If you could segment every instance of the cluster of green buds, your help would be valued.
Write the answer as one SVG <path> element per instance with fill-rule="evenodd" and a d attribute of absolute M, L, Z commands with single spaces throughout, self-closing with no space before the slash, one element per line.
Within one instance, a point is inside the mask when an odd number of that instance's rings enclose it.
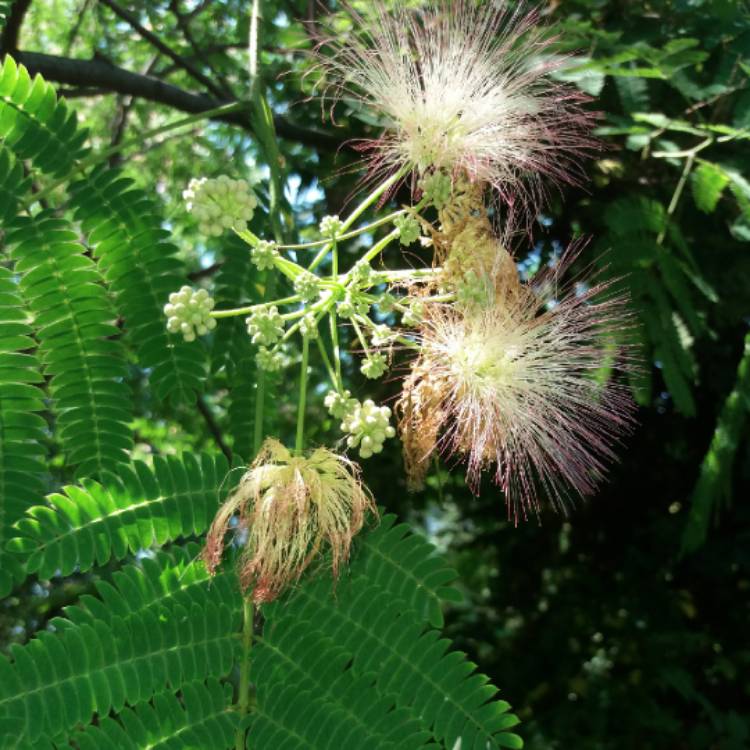
<path fill-rule="evenodd" d="M 258 269 L 262 271 L 274 269 L 276 259 L 280 257 L 276 242 L 264 240 L 260 240 L 251 248 L 251 260 Z"/>
<path fill-rule="evenodd" d="M 333 239 L 343 232 L 344 223 L 339 217 L 338 215 L 328 215 L 323 217 L 319 225 L 319 230 L 322 236 Z"/>
<path fill-rule="evenodd" d="M 253 344 L 265 346 L 269 346 L 274 344 L 284 335 L 284 320 L 275 305 L 266 308 L 262 307 L 254 311 L 246 320 L 247 329 Z"/>
<path fill-rule="evenodd" d="M 398 230 L 400 243 L 404 246 L 409 246 L 418 240 L 421 234 L 421 229 L 418 221 L 411 215 L 407 213 L 399 216 L 394 219 L 394 227 Z"/>
<path fill-rule="evenodd" d="M 319 297 L 321 290 L 320 281 L 316 275 L 304 270 L 294 279 L 294 290 L 298 294 L 302 301 L 307 303 L 315 301 Z"/>
<path fill-rule="evenodd" d="M 388 368 L 388 364 L 386 356 L 383 353 L 378 352 L 374 353 L 369 353 L 361 365 L 360 370 L 364 376 L 370 379 L 378 379 L 385 373 Z"/>
<path fill-rule="evenodd" d="M 341 420 L 341 430 L 348 435 L 346 440 L 348 448 L 358 448 L 360 457 L 365 459 L 382 451 L 385 440 L 395 436 L 395 429 L 390 425 L 391 412 L 390 408 L 384 406 L 378 407 L 370 398 L 362 403 L 352 397 L 348 390 L 341 393 L 330 391 L 326 397 L 324 403 L 333 417 Z"/>
<path fill-rule="evenodd" d="M 164 307 L 164 312 L 167 317 L 167 330 L 173 333 L 181 333 L 186 342 L 191 342 L 195 340 L 197 335 L 204 335 L 216 327 L 216 320 L 209 315 L 216 304 L 205 289 L 195 290 L 189 286 L 185 285 L 177 292 L 169 294 L 169 301 Z"/>
<path fill-rule="evenodd" d="M 254 213 L 257 203 L 257 199 L 247 182 L 233 179 L 225 175 L 214 178 L 206 178 L 192 179 L 183 194 L 188 209 L 198 219 L 200 231 L 207 236 L 219 236 L 228 229 L 245 230 Z"/>
<path fill-rule="evenodd" d="M 420 325 L 424 319 L 425 307 L 425 303 L 419 299 L 413 299 L 409 304 L 407 309 L 402 316 L 402 322 L 404 326 L 411 327 L 416 327 Z"/>
<path fill-rule="evenodd" d="M 450 201 L 452 193 L 452 181 L 450 175 L 437 170 L 423 176 L 418 184 L 423 193 L 425 198 L 432 202 L 436 209 L 441 210 Z"/>

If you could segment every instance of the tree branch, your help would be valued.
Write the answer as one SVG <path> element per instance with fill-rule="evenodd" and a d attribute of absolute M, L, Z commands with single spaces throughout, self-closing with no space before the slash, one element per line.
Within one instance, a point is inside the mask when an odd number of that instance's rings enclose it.
<path fill-rule="evenodd" d="M 166 105 L 180 111 L 193 114 L 210 110 L 230 102 L 192 93 L 153 77 L 134 73 L 103 61 L 73 59 L 33 52 L 19 52 L 13 57 L 27 68 L 32 75 L 39 73 L 46 79 L 71 86 L 98 89 L 129 95 Z M 335 151 L 342 147 L 343 140 L 327 132 L 297 126 L 281 116 L 274 116 L 275 129 L 280 137 L 322 150 Z M 236 112 L 220 116 L 215 119 L 239 126 L 252 132 L 248 113 Z"/>
<path fill-rule="evenodd" d="M 197 407 L 203 418 L 209 431 L 214 439 L 217 445 L 230 463 L 232 462 L 232 452 L 225 442 L 220 428 L 203 396 L 199 395 L 196 403 Z"/>
<path fill-rule="evenodd" d="M 193 77 L 198 82 L 205 86 L 208 91 L 221 98 L 224 94 L 214 83 L 189 61 L 183 58 L 162 41 L 158 36 L 144 27 L 133 14 L 121 7 L 112 0 L 98 0 L 105 5 L 120 18 L 128 23 L 141 37 Z"/>
<path fill-rule="evenodd" d="M 25 15 L 29 8 L 32 0 L 16 0 L 11 6 L 11 11 L 2 30 L 0 37 L 0 54 L 9 53 L 13 53 L 17 50 L 20 31 Z"/>

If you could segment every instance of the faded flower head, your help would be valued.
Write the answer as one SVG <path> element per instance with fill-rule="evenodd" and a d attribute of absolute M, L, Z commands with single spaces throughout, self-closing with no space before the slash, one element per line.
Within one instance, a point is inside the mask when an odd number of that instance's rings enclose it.
<path fill-rule="evenodd" d="M 565 65 L 564 58 L 548 54 L 552 40 L 536 24 L 536 14 L 509 10 L 505 4 L 464 0 L 435 0 L 419 11 L 398 3 L 393 13 L 376 3 L 374 20 L 355 18 L 355 30 L 346 38 L 339 37 L 320 46 L 329 53 L 319 56 L 325 91 L 334 98 L 354 99 L 383 118 L 387 132 L 371 145 L 374 169 L 389 171 L 405 166 L 420 175 L 439 170 L 493 186 L 501 200 L 515 212 L 526 213 L 543 199 L 542 176 L 556 183 L 577 183 L 582 175 L 579 160 L 596 146 L 589 133 L 594 116 L 581 107 L 588 98 L 573 89 L 551 81 L 548 75 Z"/>
<path fill-rule="evenodd" d="M 633 404 L 625 386 L 607 378 L 609 371 L 630 364 L 621 343 L 629 322 L 622 298 L 611 294 L 605 285 L 561 291 L 558 278 L 577 253 L 571 249 L 555 268 L 537 277 L 529 286 L 518 283 L 514 295 L 506 289 L 489 306 L 455 307 L 432 305 L 421 330 L 422 349 L 406 383 L 399 407 L 408 467 L 418 481 L 430 454 L 437 448 L 467 458 L 469 485 L 477 491 L 483 470 L 493 468 L 495 479 L 505 493 L 508 510 L 515 520 L 539 509 L 536 486 L 558 507 L 564 509 L 571 494 L 590 495 L 606 472 L 606 464 L 615 457 L 612 445 L 632 424 Z"/>
<path fill-rule="evenodd" d="M 329 549 L 334 579 L 348 559 L 352 539 L 362 529 L 367 511 L 376 511 L 372 498 L 359 479 L 359 469 L 355 463 L 325 448 L 318 448 L 307 456 L 294 455 L 276 439 L 268 438 L 251 467 L 243 476 L 238 486 L 219 511 L 209 531 L 202 556 L 209 571 L 212 575 L 220 563 L 225 545 L 225 538 L 232 525 L 232 519 L 237 517 L 239 531 L 246 535 L 239 561 L 239 575 L 243 590 L 251 592 L 255 603 L 271 602 L 296 580 L 324 549 Z"/>

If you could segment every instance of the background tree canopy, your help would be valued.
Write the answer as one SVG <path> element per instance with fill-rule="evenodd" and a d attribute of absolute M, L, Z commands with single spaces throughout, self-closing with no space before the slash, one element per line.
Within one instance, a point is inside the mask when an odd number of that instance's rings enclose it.
<path fill-rule="evenodd" d="M 563 77 L 594 98 L 603 149 L 588 167 L 589 184 L 553 195 L 519 264 L 532 271 L 577 235 L 593 237 L 583 259 L 629 289 L 644 365 L 631 384 L 639 406 L 638 427 L 619 449 L 621 459 L 597 495 L 566 517 L 549 512 L 517 527 L 507 521 L 501 494 L 489 481 L 478 498 L 467 491 L 462 474 L 436 462 L 423 492 L 408 493 L 397 441 L 364 465 L 364 478 L 381 505 L 435 544 L 457 573 L 461 595 L 446 610 L 445 631 L 512 701 L 527 748 L 684 748 L 733 750 L 750 746 L 750 505 L 750 336 L 750 14 L 738 0 L 549 0 L 540 9 L 559 37 L 559 52 L 574 55 Z M 119 173 L 134 181 L 128 212 L 153 212 L 153 222 L 125 242 L 128 267 L 105 247 L 90 254 L 112 289 L 90 303 L 107 321 L 123 315 L 131 326 L 124 342 L 108 329 L 114 361 L 90 377 L 90 385 L 121 404 L 105 414 L 79 410 L 70 382 L 51 381 L 50 392 L 56 400 L 74 399 L 67 421 L 51 432 L 48 417 L 26 425 L 49 458 L 49 471 L 40 472 L 40 455 L 29 455 L 24 470 L 33 473 L 18 506 L 0 505 L 0 649 L 7 653 L 39 631 L 94 616 L 97 608 L 69 609 L 100 582 L 112 580 L 114 561 L 95 567 L 99 547 L 69 568 L 44 550 L 28 558 L 25 582 L 6 546 L 25 510 L 78 478 L 119 471 L 124 487 L 144 479 L 119 468 L 131 457 L 184 480 L 196 496 L 233 463 L 251 460 L 255 366 L 243 324 L 220 327 L 208 346 L 190 350 L 168 345 L 162 321 L 129 292 L 139 282 L 161 303 L 184 270 L 195 284 L 210 281 L 222 306 L 237 305 L 258 294 L 260 283 L 245 246 L 228 235 L 206 240 L 185 212 L 181 194 L 191 177 L 228 175 L 267 182 L 266 155 L 254 116 L 241 106 L 203 118 L 197 114 L 248 98 L 247 44 L 249 19 L 247 0 L 6 0 L 0 3 L 0 51 L 51 83 L 77 113 L 79 129 L 56 127 L 58 157 L 34 150 L 39 133 L 16 139 L 7 110 L 14 96 L 7 67 L 0 84 L 0 133 L 21 158 L 0 151 L 0 218 L 10 219 L 34 204 L 35 223 L 17 219 L 0 234 L 0 310 L 16 294 L 9 263 L 73 283 L 80 268 L 51 270 L 27 253 L 29 242 L 78 242 L 56 221 L 77 221 L 90 248 L 104 242 L 118 208 Z M 300 241 L 313 236 L 322 216 L 344 211 L 362 174 L 356 139 L 377 136 L 381 124 L 351 102 L 339 107 L 334 125 L 310 95 L 314 81 L 307 52 L 319 33 L 344 32 L 349 23 L 338 2 L 264 0 L 261 68 L 286 181 L 280 203 L 280 226 Z M 271 384 L 273 430 L 286 439 L 293 437 L 295 393 L 277 381 Z M 337 437 L 334 422 L 312 402 L 310 442 L 329 443 Z M 222 704 L 222 687 L 209 681 L 190 700 L 204 707 Z M 40 357 L 53 364 L 73 355 L 40 338 Z M 20 284 L 25 303 L 36 317 L 50 301 Z M 19 425 L 6 420 L 0 473 Z M 381 402 L 398 392 L 396 382 L 375 385 Z M 110 149 L 107 162 L 86 173 L 87 159 Z M 197 116 L 177 131 L 157 129 L 191 113 Z M 103 447 L 91 437 L 91 424 L 114 437 Z M 186 467 L 174 457 L 194 453 L 205 458 Z M 270 218 L 260 210 L 253 223 L 259 233 Z M 180 533 L 206 529 L 193 517 Z M 343 361 L 351 379 L 361 378 L 352 360 Z M 55 99 L 40 89 L 38 111 Z M 193 550 L 172 553 L 185 565 Z M 213 599 L 225 605 L 224 581 Z M 366 17 L 370 2 L 352 2 Z M 30 408 L 45 417 L 48 401 Z M 7 337 L 30 335 L 8 328 Z M 230 658 L 217 646 L 218 661 Z"/>

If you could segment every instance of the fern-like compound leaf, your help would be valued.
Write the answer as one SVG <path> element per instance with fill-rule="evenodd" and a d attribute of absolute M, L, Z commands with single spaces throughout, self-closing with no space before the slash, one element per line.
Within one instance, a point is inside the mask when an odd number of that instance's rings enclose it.
<path fill-rule="evenodd" d="M 27 353 L 35 348 L 32 331 L 15 282 L 9 269 L 0 267 L 0 597 L 6 596 L 22 571 L 20 561 L 5 550 L 13 525 L 29 507 L 39 502 L 44 492 L 44 432 L 47 422 L 38 414 L 44 410 L 44 394 L 39 385 L 43 379 L 36 356 Z"/>
<path fill-rule="evenodd" d="M 234 576 L 222 573 L 210 578 L 199 556 L 200 545 L 188 542 L 184 547 L 172 546 L 168 551 L 160 550 L 152 557 L 145 556 L 136 564 L 130 564 L 113 573 L 111 581 L 100 579 L 94 583 L 96 595 L 84 594 L 76 604 L 64 608 L 67 620 L 77 625 L 93 625 L 96 621 L 111 622 L 113 618 L 130 616 L 166 605 L 179 606 L 185 609 L 203 605 L 206 600 L 219 601 L 230 609 L 236 606 L 238 598 L 237 580 Z M 55 620 L 55 624 L 63 627 L 64 620 Z M 208 588 L 212 590 L 209 598 Z"/>
<path fill-rule="evenodd" d="M 70 750 L 71 746 L 81 750 L 183 750 L 227 750 L 232 747 L 238 722 L 236 713 L 231 709 L 232 695 L 231 685 L 222 685 L 214 678 L 204 683 L 190 683 L 180 686 L 179 694 L 170 691 L 156 695 L 151 702 L 141 703 L 132 708 L 127 708 L 114 717 L 105 717 L 99 722 L 69 736 L 69 742 L 55 744 L 56 750 Z"/>
<path fill-rule="evenodd" d="M 273 736 L 290 732 L 304 737 L 317 728 L 301 723 L 280 727 L 278 717 L 286 715 L 289 702 L 297 701 L 296 694 L 319 704 L 320 721 L 328 721 L 329 727 L 325 734 L 326 741 L 341 734 L 347 735 L 347 746 L 375 750 L 412 750 L 428 747 L 431 734 L 410 710 L 396 707 L 393 699 L 379 695 L 371 679 L 356 676 L 349 666 L 351 655 L 321 632 L 310 629 L 307 622 L 298 622 L 284 618 L 266 630 L 278 631 L 279 637 L 264 638 L 262 647 L 257 648 L 251 672 L 259 688 L 259 711 L 251 720 L 251 741 L 254 747 L 274 747 Z M 320 742 L 313 747 L 335 747 Z"/>
<path fill-rule="evenodd" d="M 116 317 L 95 264 L 89 259 L 68 222 L 44 211 L 34 218 L 22 217 L 13 222 L 7 238 L 17 273 L 21 274 L 20 289 L 35 317 L 34 321 L 45 373 L 51 377 L 49 386 L 57 421 L 57 430 L 68 464 L 77 465 L 80 475 L 97 475 L 127 460 L 133 442 L 129 423 L 132 418 L 132 400 L 124 378 L 126 374 L 125 355 L 114 321 Z"/>
<path fill-rule="evenodd" d="M 129 339 L 136 350 L 141 367 L 148 370 L 150 383 L 158 398 L 187 402 L 194 401 L 196 393 L 201 392 L 205 369 L 205 353 L 199 344 L 187 344 L 178 336 L 167 333 L 163 309 L 171 292 L 178 290 L 185 281 L 185 269 L 177 256 L 177 249 L 168 239 L 168 233 L 162 227 L 154 205 L 143 191 L 133 187 L 132 181 L 123 177 L 115 170 L 101 168 L 71 186 L 72 205 L 114 293 Z"/>
<path fill-rule="evenodd" d="M 305 582 L 288 598 L 265 609 L 266 621 L 262 641 L 255 651 L 253 673 L 265 689 L 258 692 L 258 707 L 250 722 L 250 734 L 257 739 L 256 747 L 307 747 L 333 750 L 339 741 L 356 741 L 355 747 L 402 747 L 373 714 L 372 723 L 386 733 L 378 736 L 374 729 L 362 736 L 348 713 L 366 710 L 359 702 L 367 694 L 368 705 L 392 712 L 394 722 L 403 722 L 403 730 L 417 748 L 432 738 L 440 747 L 485 748 L 522 748 L 521 739 L 510 731 L 518 722 L 507 702 L 497 699 L 497 691 L 463 654 L 450 649 L 451 643 L 430 626 L 437 620 L 432 602 L 456 598 L 456 592 L 448 586 L 455 576 L 436 556 L 432 546 L 408 533 L 404 526 L 395 526 L 393 517 L 384 518 L 381 528 L 365 538 L 351 567 L 351 576 L 332 590 L 329 582 L 321 579 Z M 288 684 L 301 684 L 317 722 L 324 722 L 331 732 L 317 734 L 305 726 L 297 711 L 287 707 L 298 700 L 286 690 Z M 298 644 L 302 638 L 316 645 L 302 648 Z"/>
<path fill-rule="evenodd" d="M 39 76 L 32 79 L 24 65 L 17 65 L 10 55 L 6 55 L 0 74 L 0 139 L 21 159 L 30 161 L 35 168 L 50 175 L 61 176 L 69 172 L 82 153 L 87 132 L 78 130 L 75 113 L 69 110 L 64 100 L 58 99 L 53 87 Z"/>
<path fill-rule="evenodd" d="M 174 540 L 201 534 L 207 529 L 218 507 L 228 466 L 223 456 L 204 456 L 200 461 L 187 453 L 182 459 L 155 457 L 153 470 L 142 462 L 135 462 L 132 467 L 122 466 L 114 473 L 105 473 L 101 482 L 87 481 L 80 487 L 70 486 L 48 497 L 48 505 L 32 507 L 17 525 L 17 536 L 9 543 L 9 549 L 23 555 L 29 572 L 35 572 L 44 580 L 56 575 L 67 575 L 76 570 L 85 571 L 114 559 L 122 559 L 129 554 Z"/>
<path fill-rule="evenodd" d="M 190 682 L 226 676 L 236 656 L 236 630 L 239 624 L 238 613 L 212 598 L 210 592 L 203 604 L 186 609 L 177 605 L 158 607 L 126 617 L 115 617 L 108 623 L 97 621 L 92 625 L 70 626 L 53 633 L 42 631 L 26 645 L 12 647 L 10 658 L 0 658 L 0 734 L 9 723 L 20 724 L 19 744 L 39 749 L 43 739 L 53 739 L 84 722 L 88 723 L 94 715 L 105 716 L 112 710 L 121 712 L 125 705 L 143 703 L 170 686 L 180 686 Z"/>

